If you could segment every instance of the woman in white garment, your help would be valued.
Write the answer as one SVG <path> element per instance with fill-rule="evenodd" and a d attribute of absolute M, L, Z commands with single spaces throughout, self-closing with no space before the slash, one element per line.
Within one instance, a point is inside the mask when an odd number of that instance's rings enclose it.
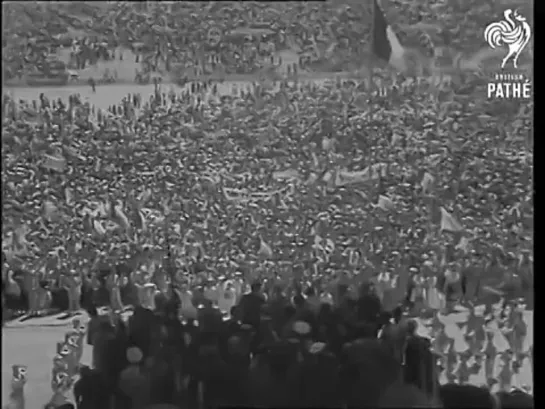
<path fill-rule="evenodd" d="M 220 294 L 218 298 L 218 306 L 222 313 L 226 314 L 230 314 L 231 309 L 236 305 L 237 300 L 236 291 L 232 280 L 226 280 L 221 286 Z"/>
<path fill-rule="evenodd" d="M 426 288 L 427 294 L 427 306 L 431 309 L 437 311 L 443 311 L 446 307 L 446 302 L 444 294 L 441 293 L 437 287 L 437 276 L 427 277 L 427 290 Z"/>

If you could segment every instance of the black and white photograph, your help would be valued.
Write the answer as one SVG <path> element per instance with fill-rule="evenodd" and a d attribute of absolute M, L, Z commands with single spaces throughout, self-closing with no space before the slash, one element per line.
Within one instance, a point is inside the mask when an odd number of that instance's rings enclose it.
<path fill-rule="evenodd" d="M 534 105 L 534 3 L 527 0 L 329 0 L 321 1 L 4 1 L 2 12 L 2 409 L 434 408 L 533 409 L 534 214 L 533 129 Z"/>

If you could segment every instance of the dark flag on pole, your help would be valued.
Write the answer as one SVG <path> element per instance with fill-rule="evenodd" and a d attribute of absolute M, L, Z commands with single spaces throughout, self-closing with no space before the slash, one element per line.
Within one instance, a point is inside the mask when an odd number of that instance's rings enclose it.
<path fill-rule="evenodd" d="M 373 18 L 372 41 L 372 49 L 374 54 L 380 59 L 401 71 L 405 71 L 405 64 L 404 60 L 405 50 L 399 41 L 398 37 L 392 29 L 387 20 L 382 9 L 377 0 L 373 0 Z"/>

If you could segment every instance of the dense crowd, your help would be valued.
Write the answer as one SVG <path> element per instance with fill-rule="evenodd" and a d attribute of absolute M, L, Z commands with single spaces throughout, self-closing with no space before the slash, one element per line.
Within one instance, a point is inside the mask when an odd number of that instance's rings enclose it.
<path fill-rule="evenodd" d="M 502 283 L 519 298 L 532 286 L 532 227 L 530 107 L 511 101 L 489 102 L 475 110 L 478 103 L 464 95 L 449 95 L 440 113 L 433 104 L 444 92 L 423 92 L 420 85 L 410 81 L 373 93 L 362 84 L 341 81 L 322 85 L 285 83 L 274 89 L 257 84 L 248 89 L 234 89 L 230 95 L 219 95 L 218 84 L 194 83 L 183 93 L 161 90 L 148 102 L 131 95 L 105 112 L 73 96 L 69 102 L 41 100 L 30 103 L 4 99 L 3 108 L 4 256 L 15 264 L 54 280 L 73 271 L 89 275 L 100 263 L 113 264 L 143 252 L 164 253 L 166 237 L 173 243 L 172 253 L 182 266 L 191 258 L 195 269 L 214 269 L 220 277 L 238 270 L 258 277 L 264 274 L 280 277 L 336 276 L 341 272 L 351 278 L 409 270 L 424 277 L 443 276 L 443 270 L 454 271 L 470 283 L 479 282 L 486 286 Z M 404 97 L 411 94 L 410 105 Z"/>
<path fill-rule="evenodd" d="M 15 77 L 25 71 L 32 70 L 50 54 L 63 47 L 79 48 L 77 64 L 100 57 L 110 58 L 120 46 L 136 53 L 149 69 L 173 70 L 177 67 L 197 66 L 211 72 L 218 63 L 229 73 L 252 73 L 270 64 L 270 57 L 283 49 L 298 53 L 308 70 L 336 71 L 351 70 L 360 66 L 366 55 L 371 27 L 371 5 L 348 1 L 329 1 L 300 3 L 222 2 L 160 2 L 150 3 L 113 2 L 108 4 L 74 3 L 36 4 L 30 3 L 11 3 L 6 6 L 6 24 L 3 39 L 3 57 L 8 77 Z M 395 1 L 389 4 L 387 16 L 404 45 L 427 50 L 433 56 L 440 50 L 449 49 L 446 53 L 473 52 L 482 44 L 482 30 L 493 16 L 499 16 L 505 4 L 482 3 L 476 7 L 472 2 L 448 1 L 439 2 L 422 2 L 415 8 L 411 2 Z M 517 8 L 525 15 L 532 15 L 528 6 L 517 4 Z"/>
<path fill-rule="evenodd" d="M 74 95 L 64 100 L 19 101 L 7 95 L 2 100 L 2 176 L 3 188 L 2 302 L 5 321 L 23 312 L 27 318 L 62 310 L 75 326 L 58 345 L 53 362 L 51 408 L 72 407 L 67 396 L 72 390 L 77 408 L 146 408 L 168 403 L 173 407 L 259 406 L 376 407 L 532 407 L 532 399 L 516 379 L 526 359 L 533 363 L 533 349 L 527 350 L 524 309 L 533 305 L 532 102 L 474 98 L 483 85 L 475 75 L 460 73 L 440 84 L 367 70 L 366 79 L 302 83 L 294 75 L 277 83 L 278 77 L 227 89 L 222 83 L 192 81 L 183 89 L 166 89 L 157 83 L 149 101 L 133 94 L 103 110 Z M 176 65 L 212 70 L 219 64 L 228 72 L 246 73 L 276 62 L 273 55 L 281 49 L 297 50 L 306 69 L 314 63 L 340 68 L 361 58 L 367 39 L 369 9 L 346 1 L 321 3 L 115 3 L 104 5 L 9 6 L 27 14 L 10 24 L 2 46 L 9 76 L 21 76 L 28 66 L 49 74 L 61 66 L 52 56 L 58 47 L 72 47 L 72 63 L 78 70 L 101 59 L 124 58 L 119 46 L 131 49 L 151 71 Z M 461 16 L 470 13 L 462 3 L 449 1 L 412 7 L 397 3 L 405 17 L 392 18 L 406 45 L 421 35 L 398 25 L 425 26 L 436 12 L 450 16 L 427 42 L 456 47 Z M 441 317 L 462 305 L 470 311 L 463 329 L 467 350 L 457 351 Z M 11 403 L 20 409 L 29 367 L 13 366 Z M 93 346 L 92 367 L 80 365 L 85 343 Z M 493 340 L 498 327 L 510 347 L 499 351 Z M 480 33 L 480 20 L 464 21 L 465 31 Z M 474 374 L 485 380 L 486 388 L 467 385 Z M 495 6 L 484 2 L 476 12 L 485 17 Z M 79 318 L 82 306 L 92 319 L 86 327 Z M 427 323 L 426 338 L 414 317 Z M 475 305 L 487 305 L 479 314 Z"/>
<path fill-rule="evenodd" d="M 504 300 L 503 318 L 511 349 L 498 354 L 507 368 L 497 380 L 505 391 L 508 376 L 529 354 L 520 347 L 526 332 L 519 305 L 531 304 L 533 282 L 530 107 L 515 101 L 481 101 L 449 88 L 408 80 L 394 84 L 376 74 L 372 83 L 354 80 L 313 83 L 256 84 L 226 91 L 221 84 L 193 83 L 184 90 L 165 90 L 159 84 L 149 102 L 134 94 L 104 111 L 74 95 L 67 101 L 50 101 L 43 95 L 36 101 L 18 101 L 6 96 L 3 101 L 3 294 L 8 307 L 36 314 L 57 307 L 78 315 L 81 304 L 91 311 L 104 304 L 117 314 L 129 306 L 149 317 L 145 311 L 165 312 L 164 294 L 176 293 L 175 322 L 199 321 L 199 305 L 219 316 L 234 316 L 230 334 L 241 338 L 238 321 L 255 328 L 273 312 L 235 305 L 247 288 L 281 301 L 276 331 L 280 352 L 266 352 L 292 358 L 299 344 L 288 342 L 294 322 L 304 321 L 312 327 L 312 340 L 321 342 L 335 359 L 343 359 L 341 344 L 375 335 L 380 328 L 401 314 L 433 316 L 461 303 L 467 306 Z M 137 345 L 139 361 L 151 355 L 148 336 L 154 333 L 152 319 L 135 339 L 117 324 L 103 328 L 120 348 Z M 470 356 L 484 356 L 485 320 L 496 319 L 488 310 L 469 337 L 477 339 L 470 354 L 454 354 L 464 369 Z M 341 318 L 347 327 L 327 334 L 327 326 L 315 326 L 332 304 L 336 320 Z M 104 340 L 122 361 L 101 357 L 117 367 L 98 372 L 117 375 L 126 365 L 124 354 Z M 200 375 L 208 377 L 224 364 L 211 348 L 213 372 L 190 376 L 193 399 Z M 201 343 L 229 347 L 206 330 Z M 367 396 L 344 390 L 342 400 L 351 395 L 357 404 Z M 251 399 L 275 399 L 270 389 Z M 239 404 L 240 394 L 233 402 L 225 395 L 216 402 Z M 257 356 L 262 334 L 251 343 Z M 157 396 L 179 399 L 173 390 Z M 223 367 L 230 376 L 237 366 Z M 300 399 L 285 392 L 282 399 Z M 173 331 L 192 329 L 187 323 Z M 310 391 L 304 402 L 317 398 Z M 232 384 L 224 394 L 238 389 Z"/>

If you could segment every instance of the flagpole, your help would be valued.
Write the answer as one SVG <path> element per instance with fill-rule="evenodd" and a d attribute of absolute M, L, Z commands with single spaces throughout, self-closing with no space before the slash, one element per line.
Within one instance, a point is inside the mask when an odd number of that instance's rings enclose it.
<path fill-rule="evenodd" d="M 371 31 L 370 52 L 369 54 L 375 58 L 374 48 L 375 36 L 375 22 L 376 4 L 377 0 L 369 0 L 372 2 L 371 7 Z M 374 60 L 368 71 L 368 79 L 369 89 L 372 93 L 372 89 L 371 89 L 373 82 Z"/>

